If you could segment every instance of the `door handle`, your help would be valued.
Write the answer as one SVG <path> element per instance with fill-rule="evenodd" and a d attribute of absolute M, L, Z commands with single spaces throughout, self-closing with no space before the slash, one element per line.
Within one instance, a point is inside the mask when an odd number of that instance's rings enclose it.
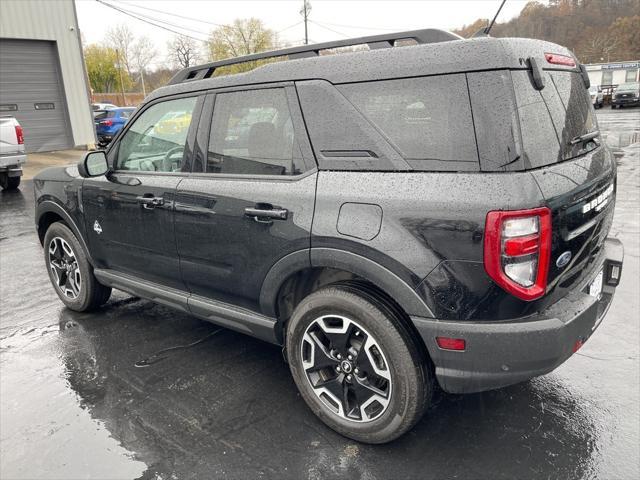
<path fill-rule="evenodd" d="M 164 197 L 156 197 L 151 194 L 144 194 L 144 195 L 136 197 L 136 200 L 141 204 L 143 208 L 148 209 L 153 209 L 156 207 L 164 205 Z"/>
<path fill-rule="evenodd" d="M 245 212 L 245 216 L 253 218 L 256 222 L 263 223 L 270 223 L 274 220 L 286 220 L 288 217 L 288 209 L 247 207 L 244 211 Z"/>

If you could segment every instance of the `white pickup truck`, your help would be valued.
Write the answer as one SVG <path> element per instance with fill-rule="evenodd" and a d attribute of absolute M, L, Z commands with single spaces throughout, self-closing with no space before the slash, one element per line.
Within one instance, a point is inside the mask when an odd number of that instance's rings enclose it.
<path fill-rule="evenodd" d="M 2 116 L 0 119 L 0 187 L 4 190 L 16 189 L 19 185 L 22 174 L 22 164 L 26 162 L 26 157 L 24 142 L 23 130 L 18 121 L 13 116 Z"/>

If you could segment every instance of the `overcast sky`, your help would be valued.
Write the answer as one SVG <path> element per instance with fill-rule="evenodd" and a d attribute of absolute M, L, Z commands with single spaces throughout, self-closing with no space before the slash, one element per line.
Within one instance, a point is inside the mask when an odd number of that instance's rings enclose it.
<path fill-rule="evenodd" d="M 500 4 L 499 0 L 310 0 L 312 9 L 309 19 L 309 40 L 314 43 L 352 37 L 432 27 L 450 30 L 472 22 L 480 17 L 492 17 Z M 300 13 L 303 4 L 301 0 L 101 0 L 107 3 L 169 29 L 203 40 L 216 25 L 230 23 L 237 18 L 255 17 L 261 19 L 267 27 L 277 31 L 280 39 L 294 45 L 301 44 L 304 37 L 304 27 Z M 86 43 L 102 42 L 108 27 L 122 23 L 129 25 L 136 35 L 145 35 L 154 40 L 161 54 L 157 64 L 163 63 L 167 41 L 173 33 L 108 7 L 95 0 L 76 0 L 79 25 Z M 498 20 L 505 21 L 519 14 L 528 0 L 508 0 Z"/>

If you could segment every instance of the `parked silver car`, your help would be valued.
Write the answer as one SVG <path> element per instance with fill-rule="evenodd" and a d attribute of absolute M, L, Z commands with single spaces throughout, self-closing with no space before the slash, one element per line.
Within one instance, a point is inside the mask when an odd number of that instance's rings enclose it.
<path fill-rule="evenodd" d="M 25 151 L 23 129 L 17 120 L 11 116 L 4 116 L 0 118 L 0 187 L 4 190 L 15 189 L 19 186 L 22 173 L 22 166 L 26 161 L 27 157 Z"/>
<path fill-rule="evenodd" d="M 589 88 L 590 99 L 595 109 L 601 108 L 603 106 L 604 96 L 602 90 L 597 86 L 594 85 Z"/>

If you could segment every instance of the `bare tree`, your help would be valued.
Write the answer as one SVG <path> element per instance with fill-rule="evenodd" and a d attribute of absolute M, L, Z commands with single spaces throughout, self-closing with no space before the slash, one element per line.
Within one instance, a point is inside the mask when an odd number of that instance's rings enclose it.
<path fill-rule="evenodd" d="M 147 69 L 149 66 L 157 56 L 158 52 L 153 43 L 148 37 L 142 36 L 134 43 L 131 49 L 131 54 L 134 65 L 140 77 L 143 93 L 146 97 L 145 77 Z"/>
<path fill-rule="evenodd" d="M 196 41 L 189 37 L 181 35 L 176 35 L 167 43 L 168 54 L 169 58 L 173 64 L 183 68 L 186 68 L 195 64 L 199 57 L 199 49 Z"/>
<path fill-rule="evenodd" d="M 133 33 L 129 27 L 125 24 L 119 24 L 109 29 L 106 34 L 107 43 L 114 49 L 118 50 L 121 60 L 128 74 L 131 75 L 131 67 L 133 63 L 132 58 L 132 50 L 135 38 Z"/>
<path fill-rule="evenodd" d="M 612 53 L 615 52 L 618 46 L 618 40 L 611 35 L 607 34 L 597 34 L 591 38 L 585 46 L 583 50 L 584 61 L 597 62 L 602 61 L 609 62 Z"/>

